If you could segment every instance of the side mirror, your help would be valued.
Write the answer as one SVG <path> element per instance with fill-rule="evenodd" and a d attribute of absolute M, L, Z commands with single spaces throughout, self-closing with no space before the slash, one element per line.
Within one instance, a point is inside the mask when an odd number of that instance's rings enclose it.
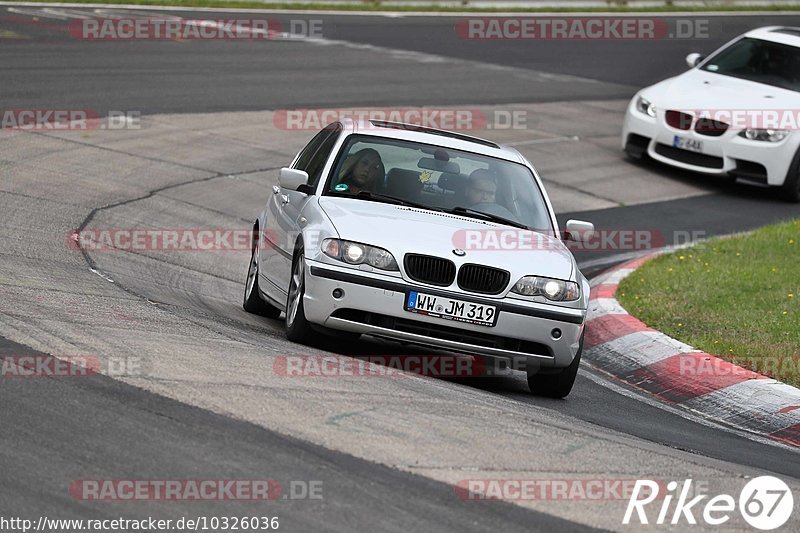
<path fill-rule="evenodd" d="M 699 53 L 691 53 L 687 55 L 685 60 L 687 65 L 691 68 L 693 68 L 703 60 L 706 58 Z"/>
<path fill-rule="evenodd" d="M 282 188 L 296 191 L 303 185 L 307 184 L 309 177 L 307 172 L 289 168 L 280 168 L 279 183 Z"/>
<path fill-rule="evenodd" d="M 566 224 L 565 232 L 568 239 L 578 242 L 587 242 L 594 236 L 595 230 L 594 225 L 589 222 L 577 220 L 568 220 Z"/>

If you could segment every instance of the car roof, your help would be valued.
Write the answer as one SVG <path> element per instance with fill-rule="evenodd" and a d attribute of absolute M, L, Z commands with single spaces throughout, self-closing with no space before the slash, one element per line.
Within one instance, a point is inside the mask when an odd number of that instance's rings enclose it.
<path fill-rule="evenodd" d="M 745 37 L 749 37 L 761 39 L 796 47 L 800 47 L 800 27 L 782 26 L 769 26 L 755 29 L 744 34 Z"/>
<path fill-rule="evenodd" d="M 506 146 L 500 145 L 488 140 L 456 132 L 425 127 L 418 125 L 378 120 L 355 120 L 348 118 L 341 120 L 344 130 L 353 134 L 362 134 L 411 141 L 484 155 L 519 163 L 528 163 L 516 149 Z"/>

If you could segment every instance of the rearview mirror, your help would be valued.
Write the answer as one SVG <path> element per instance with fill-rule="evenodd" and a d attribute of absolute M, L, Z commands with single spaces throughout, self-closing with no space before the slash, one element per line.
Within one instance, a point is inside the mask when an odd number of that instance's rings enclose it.
<path fill-rule="evenodd" d="M 568 220 L 566 224 L 565 232 L 568 239 L 578 242 L 587 242 L 594 237 L 594 225 L 589 222 L 577 220 Z"/>
<path fill-rule="evenodd" d="M 421 158 L 418 163 L 419 168 L 451 174 L 460 174 L 460 167 L 457 162 L 447 161 L 431 158 Z"/>
<path fill-rule="evenodd" d="M 705 58 L 699 53 L 691 53 L 687 55 L 685 60 L 687 65 L 691 68 L 694 68 L 698 64 Z"/>
<path fill-rule="evenodd" d="M 279 183 L 282 188 L 296 191 L 303 185 L 307 184 L 309 175 L 304 171 L 288 168 L 280 168 Z"/>

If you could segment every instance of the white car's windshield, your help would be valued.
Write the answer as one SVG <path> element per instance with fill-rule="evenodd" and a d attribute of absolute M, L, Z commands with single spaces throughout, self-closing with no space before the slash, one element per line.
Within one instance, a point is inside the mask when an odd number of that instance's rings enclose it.
<path fill-rule="evenodd" d="M 779 43 L 750 38 L 743 38 L 710 58 L 701 69 L 702 70 L 744 79 L 800 92 L 800 48 Z"/>
<path fill-rule="evenodd" d="M 541 192 L 530 170 L 524 165 L 482 155 L 424 144 L 372 136 L 352 135 L 344 146 L 326 183 L 323 195 L 356 197 L 365 201 L 397 201 L 424 208 L 457 213 L 461 215 L 487 219 L 549 233 L 553 231 L 549 213 Z"/>

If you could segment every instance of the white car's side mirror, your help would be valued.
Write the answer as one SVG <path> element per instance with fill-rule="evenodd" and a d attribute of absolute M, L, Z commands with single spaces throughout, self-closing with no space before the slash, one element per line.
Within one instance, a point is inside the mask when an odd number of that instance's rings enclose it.
<path fill-rule="evenodd" d="M 566 222 L 565 232 L 568 239 L 578 242 L 587 242 L 593 238 L 595 230 L 594 225 L 589 222 L 577 220 L 570 220 Z"/>
<path fill-rule="evenodd" d="M 282 188 L 296 191 L 301 186 L 307 184 L 309 177 L 307 172 L 289 168 L 280 168 L 279 183 Z"/>
<path fill-rule="evenodd" d="M 693 68 L 705 58 L 699 53 L 691 53 L 687 55 L 685 60 L 687 65 L 691 68 Z"/>

